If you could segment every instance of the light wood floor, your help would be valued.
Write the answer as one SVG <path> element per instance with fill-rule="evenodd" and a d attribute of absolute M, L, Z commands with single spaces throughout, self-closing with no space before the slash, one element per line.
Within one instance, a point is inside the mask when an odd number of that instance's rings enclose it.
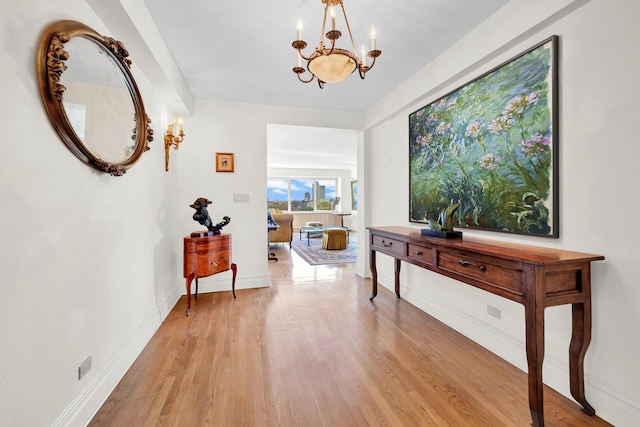
<path fill-rule="evenodd" d="M 233 299 L 230 292 L 200 294 L 188 317 L 184 316 L 186 301 L 181 299 L 134 364 L 91 422 L 91 426 L 369 426 L 529 426 L 531 422 L 527 397 L 527 377 L 524 373 L 383 288 L 373 303 L 369 302 L 370 282 L 355 275 L 352 265 L 310 267 L 284 244 L 273 245 L 281 261 L 269 263 L 272 287 L 237 291 L 237 299 Z M 583 414 L 575 403 L 546 387 L 545 392 L 546 426 L 609 426 L 601 419 Z"/>

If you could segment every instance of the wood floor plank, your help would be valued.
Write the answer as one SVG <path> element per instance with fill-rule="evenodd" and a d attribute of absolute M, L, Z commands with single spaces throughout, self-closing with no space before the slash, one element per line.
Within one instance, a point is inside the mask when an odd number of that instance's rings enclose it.
<path fill-rule="evenodd" d="M 269 263 L 271 288 L 236 290 L 236 300 L 227 292 L 201 294 L 192 302 L 191 317 L 184 316 L 185 299 L 179 301 L 142 353 L 92 420 L 89 426 L 305 426 L 527 426 L 531 424 L 528 403 L 526 374 L 383 288 L 373 303 L 368 300 L 371 283 L 355 274 L 353 265 L 309 266 L 285 245 L 273 245 L 279 261 Z M 610 426 L 601 419 L 583 414 L 574 402 L 545 386 L 545 414 L 547 427 Z"/>

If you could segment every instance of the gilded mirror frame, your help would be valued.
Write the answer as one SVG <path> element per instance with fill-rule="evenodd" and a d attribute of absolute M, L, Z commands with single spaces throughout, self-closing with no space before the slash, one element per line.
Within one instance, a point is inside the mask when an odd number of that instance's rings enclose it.
<path fill-rule="evenodd" d="M 61 20 L 53 23 L 46 28 L 41 38 L 37 58 L 37 70 L 40 90 L 44 105 L 52 124 L 62 141 L 76 157 L 86 164 L 102 172 L 115 176 L 121 176 L 140 158 L 143 152 L 149 150 L 149 144 L 153 139 L 153 131 L 150 126 L 151 122 L 145 111 L 141 95 L 130 70 L 131 61 L 129 55 L 122 42 L 99 34 L 91 28 L 79 22 L 70 20 Z M 70 56 L 64 45 L 74 37 L 81 37 L 98 45 L 113 61 L 121 73 L 132 100 L 135 112 L 135 125 L 131 137 L 134 142 L 133 150 L 130 156 L 122 161 L 113 163 L 102 159 L 77 135 L 67 115 L 62 101 L 66 87 L 59 81 L 67 66 L 65 62 Z"/>

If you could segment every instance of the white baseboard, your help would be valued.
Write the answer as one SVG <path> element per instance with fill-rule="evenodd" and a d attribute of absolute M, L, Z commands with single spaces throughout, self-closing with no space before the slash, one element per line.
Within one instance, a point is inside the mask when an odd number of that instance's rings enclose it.
<path fill-rule="evenodd" d="M 58 417 L 52 424 L 53 427 L 64 426 L 86 426 L 114 389 L 150 340 L 168 314 L 181 296 L 179 288 L 176 289 L 163 305 L 157 307 L 156 311 L 150 313 L 137 329 L 95 374 L 76 397 Z"/>

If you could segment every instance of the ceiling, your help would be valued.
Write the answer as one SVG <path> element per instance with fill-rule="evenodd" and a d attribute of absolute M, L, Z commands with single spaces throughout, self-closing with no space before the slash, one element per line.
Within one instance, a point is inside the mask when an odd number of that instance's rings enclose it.
<path fill-rule="evenodd" d="M 370 25 L 375 25 L 377 36 L 377 48 L 383 52 L 363 81 L 355 73 L 343 82 L 325 85 L 321 90 L 315 81 L 308 84 L 300 83 L 292 69 L 296 64 L 296 52 L 291 45 L 296 37 L 296 20 L 303 19 L 302 39 L 309 43 L 305 51 L 308 55 L 319 40 L 324 6 L 321 0 L 256 0 L 234 1 L 188 0 L 144 0 L 148 9 L 177 64 L 194 98 L 249 103 L 363 112 L 426 65 L 510 0 L 399 0 L 380 2 L 360 0 L 343 0 L 357 50 L 364 42 L 369 50 Z M 336 46 L 352 49 L 341 15 L 337 15 L 336 28 L 344 33 Z M 294 147 L 300 149 L 299 138 Z"/>
<path fill-rule="evenodd" d="M 281 125 L 268 125 L 267 132 L 267 166 L 273 168 L 337 169 L 352 170 L 354 177 L 357 167 L 357 133 L 353 130 Z"/>

